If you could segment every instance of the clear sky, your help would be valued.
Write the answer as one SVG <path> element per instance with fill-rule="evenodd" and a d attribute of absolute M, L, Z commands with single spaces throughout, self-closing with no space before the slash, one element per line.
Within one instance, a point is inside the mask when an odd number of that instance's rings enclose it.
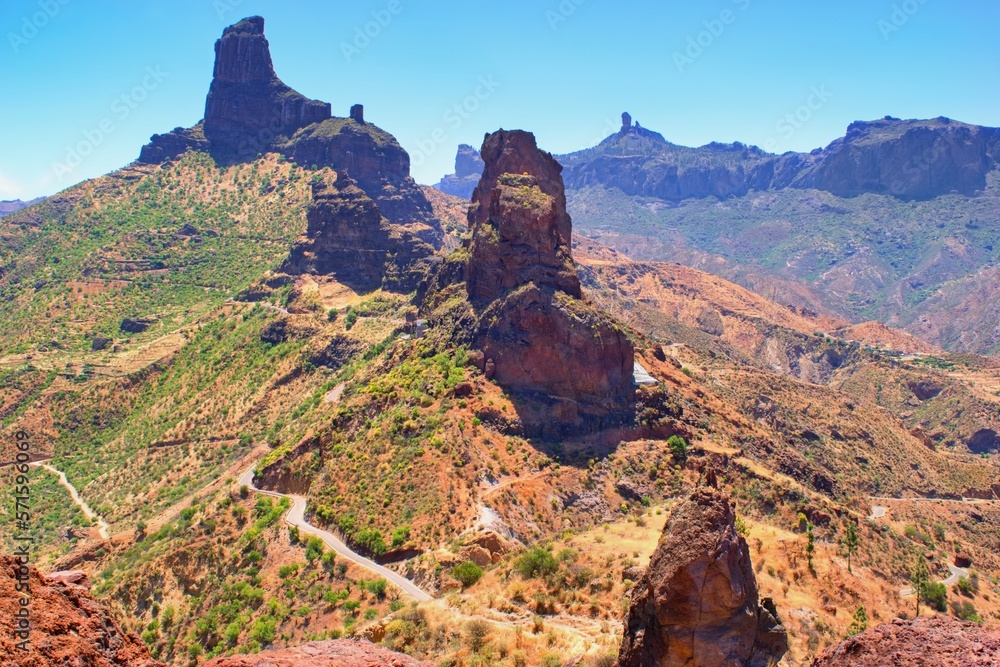
<path fill-rule="evenodd" d="M 942 115 L 977 124 L 1000 126 L 1000 51 L 996 40 L 1000 3 L 987 0 L 351 0 L 1 0 L 0 7 L 0 199 L 43 196 L 130 163 L 151 134 L 194 124 L 201 118 L 212 71 L 214 43 L 225 26 L 251 14 L 263 15 L 277 73 L 285 82 L 307 96 L 331 102 L 335 115 L 347 115 L 351 103 L 365 103 L 367 119 L 394 134 L 412 155 L 416 180 L 430 184 L 451 171 L 457 143 L 479 144 L 484 134 L 500 127 L 532 130 L 544 148 L 558 154 L 588 147 L 618 128 L 622 110 L 677 144 L 699 145 L 712 141 L 741 141 L 776 150 L 811 150 L 842 135 L 850 121 L 888 116 L 927 118 Z"/>

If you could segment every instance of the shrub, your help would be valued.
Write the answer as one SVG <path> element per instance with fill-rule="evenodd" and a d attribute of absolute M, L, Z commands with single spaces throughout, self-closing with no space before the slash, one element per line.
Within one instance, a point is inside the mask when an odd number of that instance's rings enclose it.
<path fill-rule="evenodd" d="M 492 627 L 488 622 L 481 620 L 473 620 L 466 623 L 465 630 L 465 638 L 467 646 L 474 652 L 479 652 L 485 645 L 489 636 L 492 631 Z"/>
<path fill-rule="evenodd" d="M 683 464 L 686 460 L 688 455 L 688 443 L 682 436 L 674 435 L 667 439 L 667 444 L 675 460 Z"/>
<path fill-rule="evenodd" d="M 386 595 L 387 583 L 385 579 L 376 579 L 366 584 L 364 588 L 377 597 L 382 598 Z"/>
<path fill-rule="evenodd" d="M 483 570 L 473 562 L 467 561 L 456 566 L 452 570 L 452 576 L 457 580 L 462 583 L 463 587 L 467 588 L 475 584 L 483 576 Z"/>
<path fill-rule="evenodd" d="M 272 643 L 276 637 L 276 621 L 272 618 L 264 617 L 257 620 L 254 624 L 250 632 L 250 639 L 258 642 L 263 645 Z"/>
<path fill-rule="evenodd" d="M 377 529 L 362 529 L 355 534 L 355 542 L 360 546 L 372 553 L 378 556 L 385 554 L 387 550 L 382 534 Z"/>
<path fill-rule="evenodd" d="M 324 555 L 325 545 L 321 539 L 317 537 L 310 537 L 308 540 L 305 555 L 310 564 Z"/>
<path fill-rule="evenodd" d="M 958 618 L 964 621 L 968 621 L 982 624 L 983 620 L 977 611 L 972 602 L 966 601 L 956 602 L 952 604 L 952 613 Z"/>
<path fill-rule="evenodd" d="M 542 547 L 536 547 L 523 555 L 517 561 L 515 566 L 520 575 L 525 578 L 530 578 L 543 577 L 555 572 L 558 568 L 556 560 L 550 552 Z"/>
<path fill-rule="evenodd" d="M 961 577 L 956 584 L 958 591 L 964 595 L 971 597 L 975 591 L 974 583 L 967 577 Z"/>
<path fill-rule="evenodd" d="M 944 583 L 929 583 L 924 586 L 924 592 L 923 599 L 925 603 L 941 613 L 947 611 L 947 592 Z"/>
<path fill-rule="evenodd" d="M 398 548 L 405 544 L 410 536 L 410 526 L 400 526 L 395 529 L 392 534 L 392 548 Z"/>

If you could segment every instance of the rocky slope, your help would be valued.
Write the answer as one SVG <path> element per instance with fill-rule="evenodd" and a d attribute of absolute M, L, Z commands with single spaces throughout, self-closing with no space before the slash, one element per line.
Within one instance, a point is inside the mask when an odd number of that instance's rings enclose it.
<path fill-rule="evenodd" d="M 137 635 L 124 631 L 107 608 L 91 598 L 89 580 L 84 572 L 66 572 L 43 575 L 33 566 L 23 567 L 15 556 L 0 555 L 0 620 L 5 630 L 0 636 L 0 657 L 6 667 L 63 667 L 67 665 L 83 664 L 94 667 L 163 667 L 162 663 L 152 660 L 147 648 Z M 30 630 L 25 637 L 16 636 L 12 629 L 17 627 L 22 609 L 30 615 Z M 19 605 L 25 595 L 19 585 L 26 585 L 30 595 L 30 604 L 24 608 Z M 17 647 L 27 639 L 26 650 Z"/>
<path fill-rule="evenodd" d="M 473 196 L 469 219 L 472 236 L 467 248 L 450 257 L 426 291 L 424 308 L 432 319 L 460 322 L 473 348 L 481 352 L 487 376 L 517 396 L 519 416 L 528 432 L 552 436 L 620 421 L 635 391 L 632 383 L 633 347 L 623 330 L 584 302 L 571 251 L 571 220 L 567 212 L 560 166 L 550 154 L 540 151 L 530 133 L 499 131 L 485 138 L 482 153 L 486 168 Z M 449 312 L 432 312 L 443 307 Z"/>
<path fill-rule="evenodd" d="M 470 199 L 479 181 L 484 169 L 484 163 L 478 151 L 473 147 L 462 143 L 458 148 L 455 165 L 455 173 L 444 177 L 435 187 L 442 192 L 465 199 Z"/>
<path fill-rule="evenodd" d="M 223 658 L 217 658 L 205 663 L 205 667 L 429 667 L 430 663 L 423 662 L 362 641 L 334 641 L 312 642 L 295 648 L 267 651 L 254 655 L 240 655 Z"/>
<path fill-rule="evenodd" d="M 909 621 L 898 619 L 849 638 L 827 649 L 812 662 L 812 667 L 991 667 L 1000 664 L 1000 633 L 996 629 L 984 628 L 972 623 L 965 623 L 945 617 L 925 617 Z"/>
<path fill-rule="evenodd" d="M 305 167 L 327 167 L 347 172 L 369 196 L 379 204 L 382 214 L 393 223 L 404 224 L 419 222 L 440 229 L 427 199 L 410 176 L 409 156 L 391 135 L 365 120 L 363 106 L 354 104 L 349 118 L 332 117 L 330 104 L 306 98 L 283 83 L 275 74 L 262 17 L 249 17 L 225 29 L 215 48 L 216 56 L 213 78 L 207 98 L 204 120 L 191 129 L 178 128 L 167 134 L 153 136 L 140 154 L 139 163 L 157 164 L 174 159 L 188 151 L 207 151 L 221 164 L 250 162 L 269 152 L 277 152 Z"/>
<path fill-rule="evenodd" d="M 690 665 L 702 667 L 763 667 L 782 658 L 788 647 L 788 639 L 771 600 L 758 601 L 758 589 L 746 541 L 735 530 L 735 514 L 727 496 L 710 487 L 701 487 L 675 508 L 668 519 L 663 534 L 645 574 L 633 590 L 618 665 L 622 667 L 680 667 Z"/>
<path fill-rule="evenodd" d="M 312 202 L 307 215 L 308 225 L 305 237 L 292 250 L 281 271 L 294 275 L 304 274 L 329 276 L 359 292 L 369 292 L 383 286 L 407 292 L 415 288 L 425 273 L 419 265 L 435 253 L 435 244 L 439 247 L 443 238 L 436 228 L 419 224 L 406 226 L 389 222 L 381 213 L 380 208 L 344 171 L 335 175 L 332 183 L 320 180 L 312 184 Z"/>

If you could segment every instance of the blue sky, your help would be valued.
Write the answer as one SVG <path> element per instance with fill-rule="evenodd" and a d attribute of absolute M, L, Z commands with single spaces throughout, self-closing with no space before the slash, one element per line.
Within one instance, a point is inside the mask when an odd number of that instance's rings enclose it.
<path fill-rule="evenodd" d="M 351 103 L 365 103 L 367 118 L 395 135 L 412 155 L 416 180 L 431 184 L 451 170 L 457 143 L 480 143 L 484 134 L 500 127 L 532 130 L 546 149 L 558 154 L 588 147 L 618 128 L 622 110 L 675 143 L 690 145 L 739 140 L 780 152 L 825 146 L 857 118 L 947 116 L 971 123 L 1000 126 L 1000 56 L 995 31 L 1000 22 L 1000 4 L 992 0 L 814 0 L 781 2 L 761 0 L 618 0 L 284 0 L 4 0 L 0 6 L 0 199 L 46 195 L 132 162 L 151 134 L 194 124 L 201 118 L 212 71 L 213 45 L 224 27 L 247 15 L 263 15 L 278 76 L 305 95 L 331 102 L 336 115 L 347 115 Z M 85 155 L 71 154 L 82 143 Z"/>

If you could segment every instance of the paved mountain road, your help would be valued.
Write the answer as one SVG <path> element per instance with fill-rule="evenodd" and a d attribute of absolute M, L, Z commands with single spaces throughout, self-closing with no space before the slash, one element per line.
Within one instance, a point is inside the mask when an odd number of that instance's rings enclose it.
<path fill-rule="evenodd" d="M 434 600 L 433 596 L 424 591 L 411 581 L 401 575 L 358 554 L 352 550 L 338 537 L 332 533 L 313 526 L 304 520 L 307 499 L 303 496 L 282 494 L 260 489 L 254 485 L 254 467 L 250 467 L 239 479 L 239 483 L 258 493 L 277 498 L 286 498 L 292 501 L 292 505 L 285 517 L 286 523 L 296 527 L 303 533 L 318 537 L 331 549 L 340 556 L 349 561 L 381 576 L 419 602 Z"/>

